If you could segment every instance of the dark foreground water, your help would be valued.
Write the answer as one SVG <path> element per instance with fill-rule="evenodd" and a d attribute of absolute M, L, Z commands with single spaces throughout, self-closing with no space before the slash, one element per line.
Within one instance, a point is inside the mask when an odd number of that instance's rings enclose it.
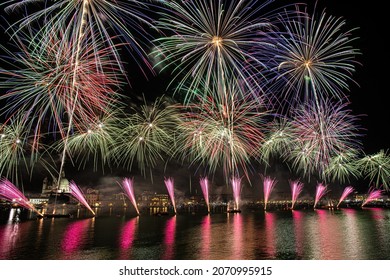
<path fill-rule="evenodd" d="M 232 214 L 221 213 L 208 215 L 202 214 L 182 214 L 175 216 L 158 216 L 142 215 L 136 218 L 130 213 L 103 213 L 94 218 L 28 219 L 28 214 L 24 213 L 20 222 L 16 223 L 9 220 L 10 210 L 1 210 L 0 219 L 0 259 L 42 260 L 83 259 L 91 260 L 136 259 L 140 260 L 181 259 L 187 260 L 198 259 L 203 260 L 216 259 L 220 260 L 291 259 L 307 259 L 324 260 L 341 259 L 373 260 L 390 259 L 390 209 L 371 209 L 316 210 L 278 211 L 265 213 L 261 211 Z"/>

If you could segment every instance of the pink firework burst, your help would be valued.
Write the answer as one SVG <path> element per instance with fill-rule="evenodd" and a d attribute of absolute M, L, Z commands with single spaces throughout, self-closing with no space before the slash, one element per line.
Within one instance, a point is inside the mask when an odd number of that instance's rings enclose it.
<path fill-rule="evenodd" d="M 86 200 L 84 195 L 82 191 L 75 183 L 76 182 L 71 181 L 69 185 L 70 190 L 71 188 L 71 193 L 74 197 L 76 199 L 88 209 L 94 216 L 95 214 L 95 213 L 90 206 Z"/>
<path fill-rule="evenodd" d="M 318 203 L 321 199 L 327 192 L 327 186 L 321 183 L 319 183 L 316 188 L 316 193 L 314 205 L 314 207 L 315 209 Z"/>
<path fill-rule="evenodd" d="M 270 197 L 270 195 L 273 189 L 276 184 L 277 181 L 276 180 L 269 177 L 265 177 L 263 181 L 263 185 L 264 199 L 264 207 L 265 211 L 267 209 L 267 205 Z"/>
<path fill-rule="evenodd" d="M 209 182 L 207 178 L 205 177 L 200 179 L 200 183 L 203 195 L 207 206 L 208 212 L 210 212 L 209 197 Z"/>
<path fill-rule="evenodd" d="M 174 179 L 171 177 L 167 178 L 164 179 L 164 180 L 169 196 L 171 200 L 172 205 L 173 205 L 175 215 L 177 213 L 176 208 L 174 192 Z"/>
<path fill-rule="evenodd" d="M 342 201 L 346 199 L 348 195 L 350 195 L 354 190 L 354 188 L 350 186 L 347 187 L 346 186 L 343 192 L 337 205 L 337 209 L 338 208 Z"/>
<path fill-rule="evenodd" d="M 1 179 L 0 182 L 0 198 L 4 198 L 6 200 L 17 204 L 27 209 L 31 210 L 35 212 L 40 216 L 42 216 L 42 214 L 38 212 L 32 204 L 30 204 L 28 200 L 19 189 L 8 180 L 6 179 Z"/>
<path fill-rule="evenodd" d="M 300 193 L 302 192 L 304 184 L 297 180 L 295 181 L 290 181 L 290 185 L 292 194 L 292 204 L 291 209 L 294 209 L 294 206 Z"/>
<path fill-rule="evenodd" d="M 234 177 L 232 178 L 231 179 L 232 188 L 233 192 L 233 196 L 235 205 L 235 209 L 233 210 L 239 210 L 240 197 L 241 193 L 241 178 L 237 177 Z"/>
<path fill-rule="evenodd" d="M 122 184 L 121 186 L 127 196 L 133 205 L 138 215 L 140 214 L 139 211 L 134 193 L 134 179 L 132 178 L 125 178 L 124 180 L 123 178 Z"/>
<path fill-rule="evenodd" d="M 373 201 L 382 197 L 383 191 L 378 189 L 373 189 L 375 188 L 371 187 L 368 192 L 367 198 L 364 200 L 361 206 L 362 207 L 363 207 L 367 204 Z"/>

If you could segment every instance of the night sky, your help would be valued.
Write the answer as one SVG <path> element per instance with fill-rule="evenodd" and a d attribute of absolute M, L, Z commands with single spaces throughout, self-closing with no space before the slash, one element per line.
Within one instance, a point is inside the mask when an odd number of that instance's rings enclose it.
<path fill-rule="evenodd" d="M 367 2 L 348 0 L 339 1 L 335 0 L 320 0 L 318 3 L 320 7 L 325 7 L 329 14 L 345 18 L 348 28 L 358 28 L 354 34 L 358 39 L 353 46 L 361 50 L 361 55 L 356 59 L 362 64 L 357 69 L 353 76 L 359 87 L 351 83 L 350 101 L 354 114 L 361 115 L 362 127 L 366 129 L 363 141 L 365 153 L 375 153 L 382 149 L 389 149 L 390 137 L 387 132 L 390 116 L 388 102 L 385 101 L 387 96 L 386 89 L 386 82 L 388 78 L 386 67 L 390 62 L 385 42 L 388 32 L 387 28 L 388 24 L 384 22 L 388 16 L 386 9 L 382 9 L 374 4 L 378 2 Z"/>
<path fill-rule="evenodd" d="M 390 65 L 390 61 L 387 48 L 385 49 L 388 29 L 385 21 L 386 15 L 386 9 L 380 9 L 373 5 L 369 5 L 365 2 L 349 0 L 320 0 L 317 2 L 318 10 L 326 9 L 327 14 L 345 19 L 346 23 L 344 27 L 349 29 L 358 28 L 351 34 L 357 38 L 352 47 L 359 49 L 361 54 L 355 58 L 360 65 L 356 65 L 356 72 L 352 74 L 356 84 L 349 82 L 350 87 L 349 100 L 354 114 L 360 116 L 361 123 L 359 123 L 364 130 L 362 139 L 365 152 L 368 154 L 375 153 L 382 149 L 386 150 L 390 148 L 390 137 L 386 130 L 387 124 L 390 120 L 389 107 L 386 101 L 387 96 L 386 89 L 386 81 L 388 77 L 385 66 Z M 155 77 L 150 76 L 148 81 L 141 77 L 138 77 L 132 80 L 133 91 L 140 93 L 145 93 L 146 96 L 156 96 L 166 93 L 164 89 L 168 79 L 160 74 Z M 298 3 L 303 2 L 286 0 L 276 0 L 276 6 L 285 4 Z M 312 9 L 315 2 L 308 0 L 309 6 Z"/>
<path fill-rule="evenodd" d="M 357 39 L 353 46 L 361 51 L 361 55 L 356 58 L 359 63 L 353 76 L 358 85 L 350 83 L 350 89 L 349 98 L 354 115 L 359 115 L 361 120 L 360 126 L 364 128 L 363 147 L 367 154 L 379 152 L 380 149 L 389 150 L 389 142 L 388 124 L 390 120 L 388 104 L 385 100 L 387 96 L 387 83 L 388 77 L 386 67 L 389 63 L 389 57 L 385 42 L 388 32 L 385 21 L 388 16 L 385 8 L 374 6 L 375 2 L 366 2 L 350 0 L 318 0 L 319 11 L 325 7 L 328 13 L 337 17 L 343 17 L 346 21 L 348 29 L 358 28 L 353 34 Z M 151 76 L 147 80 L 138 74 L 129 77 L 132 87 L 129 91 L 139 95 L 144 94 L 151 97 L 170 93 L 165 91 L 167 80 L 163 75 Z M 88 170 L 72 173 L 68 177 L 77 176 L 81 183 L 96 184 L 97 180 L 103 185 L 105 179 L 95 175 L 91 176 Z M 192 171 L 176 165 L 174 175 L 182 174 L 182 182 L 186 181 Z M 107 170 L 105 176 L 121 176 L 126 173 L 118 170 Z M 157 178 L 164 175 L 162 169 L 158 168 L 154 171 Z M 281 0 L 276 4 L 293 3 L 293 1 Z M 42 179 L 38 174 L 34 179 L 38 182 Z M 309 4 L 312 8 L 315 2 L 308 0 Z M 4 8 L 0 7 L 3 16 Z M 1 43 L 6 46 L 6 41 Z M 162 186 L 161 181 L 158 185 Z"/>

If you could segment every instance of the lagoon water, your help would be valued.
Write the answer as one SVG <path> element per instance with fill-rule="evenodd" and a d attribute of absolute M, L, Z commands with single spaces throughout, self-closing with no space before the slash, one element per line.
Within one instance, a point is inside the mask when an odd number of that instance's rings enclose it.
<path fill-rule="evenodd" d="M 20 222 L 15 222 L 10 219 L 14 213 L 4 209 L 0 213 L 0 259 L 37 260 L 113 260 L 117 259 L 162 260 L 166 259 L 177 260 L 246 260 L 269 259 L 338 260 L 377 260 L 390 259 L 390 209 L 376 208 L 359 209 L 276 211 L 272 212 L 256 211 L 245 211 L 241 213 L 181 214 L 174 216 L 156 216 L 143 214 L 137 218 L 131 211 L 103 212 L 93 218 L 81 215 L 77 218 L 34 219 L 30 217 L 27 210 L 23 210 Z"/>

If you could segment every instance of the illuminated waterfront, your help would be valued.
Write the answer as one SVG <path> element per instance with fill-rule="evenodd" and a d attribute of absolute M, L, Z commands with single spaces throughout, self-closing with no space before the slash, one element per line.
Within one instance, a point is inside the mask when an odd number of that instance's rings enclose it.
<path fill-rule="evenodd" d="M 141 260 L 164 259 L 241 259 L 245 260 L 256 259 L 378 259 L 390 259 L 390 241 L 387 237 L 390 227 L 390 210 L 383 208 L 348 209 L 332 210 L 316 210 L 272 211 L 268 212 L 245 209 L 240 214 L 213 213 L 209 215 L 200 213 L 181 213 L 177 215 L 158 216 L 142 213 L 138 217 L 133 209 L 116 208 L 108 210 L 101 209 L 94 218 L 83 218 L 89 213 L 84 210 L 79 213 L 79 218 L 35 219 L 28 219 L 29 210 L 22 210 L 20 223 L 9 221 L 11 210 L 1 209 L 0 240 L 0 259 L 24 259 L 29 260 L 38 259 L 101 259 L 105 260 L 118 259 L 137 259 Z"/>

